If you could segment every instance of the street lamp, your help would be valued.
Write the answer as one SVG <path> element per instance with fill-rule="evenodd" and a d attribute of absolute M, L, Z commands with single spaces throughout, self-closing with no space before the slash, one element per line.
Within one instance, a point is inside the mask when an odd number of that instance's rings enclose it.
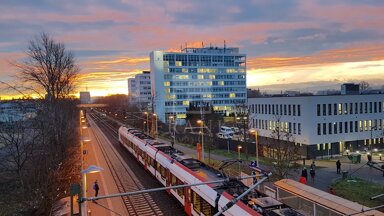
<path fill-rule="evenodd" d="M 376 131 L 377 127 L 378 126 L 372 126 L 372 121 L 371 123 L 370 131 L 370 135 L 369 150 L 373 149 L 372 148 L 372 137 L 373 139 L 372 134 L 372 130 L 375 129 Z"/>
<path fill-rule="evenodd" d="M 203 128 L 204 124 L 204 121 L 202 120 L 197 120 L 197 122 L 200 126 L 201 139 L 202 153 L 202 161 L 204 161 L 204 130 L 203 132 L 204 126 Z"/>
<path fill-rule="evenodd" d="M 153 115 L 155 119 L 155 137 L 157 137 L 158 131 L 158 125 L 157 118 L 157 114 L 154 113 Z"/>
<path fill-rule="evenodd" d="M 83 200 L 87 198 L 86 180 L 86 174 L 95 173 L 97 173 L 104 170 L 104 169 L 95 165 L 91 165 L 86 169 L 81 171 L 82 177 L 82 189 L 83 191 L 81 201 L 85 201 Z M 84 204 L 83 212 L 84 214 L 82 215 L 87 215 L 87 213 L 86 206 L 87 206 L 85 202 L 83 202 Z"/>
<path fill-rule="evenodd" d="M 255 138 L 256 152 L 256 166 L 259 167 L 259 161 L 258 146 L 258 131 L 256 129 L 252 129 L 248 131 L 252 134 L 253 133 L 255 134 Z"/>
<path fill-rule="evenodd" d="M 239 176 L 240 174 L 240 161 L 241 157 L 240 156 L 240 152 L 242 148 L 241 144 L 240 146 L 239 144 L 237 148 L 238 150 L 238 162 Z"/>
<path fill-rule="evenodd" d="M 148 114 L 148 112 L 144 112 L 144 113 L 146 116 L 146 123 L 147 121 L 146 128 L 147 134 L 149 134 L 149 130 L 148 132 L 149 127 Z"/>

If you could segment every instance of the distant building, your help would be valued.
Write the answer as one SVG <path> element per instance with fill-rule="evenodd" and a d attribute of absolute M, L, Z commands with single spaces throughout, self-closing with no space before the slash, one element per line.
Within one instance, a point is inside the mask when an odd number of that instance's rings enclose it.
<path fill-rule="evenodd" d="M 151 101 L 151 88 L 150 71 L 144 71 L 140 74 L 136 74 L 134 78 L 129 78 L 128 81 L 128 89 L 130 101 L 139 104 L 144 105 L 148 105 Z"/>
<path fill-rule="evenodd" d="M 359 94 L 360 92 L 359 88 L 359 84 L 350 83 L 346 83 L 341 85 L 341 93 L 342 95 Z"/>
<path fill-rule="evenodd" d="M 81 104 L 87 104 L 91 102 L 91 97 L 90 92 L 86 91 L 84 92 L 80 92 L 80 100 Z"/>
<path fill-rule="evenodd" d="M 36 116 L 36 104 L 30 101 L 26 100 L 12 100 L 10 101 L 1 101 L 0 104 L 0 122 L 7 122 L 22 121 L 33 118 Z"/>
<path fill-rule="evenodd" d="M 241 104 L 246 104 L 247 99 L 246 78 L 246 54 L 240 54 L 238 48 L 223 48 L 216 47 L 194 48 L 186 48 L 180 52 L 174 52 L 154 51 L 150 53 L 151 80 L 152 94 L 155 97 L 154 102 L 155 112 L 163 122 L 168 121 L 172 116 L 176 117 L 178 123 L 183 123 L 186 116 L 187 109 L 192 103 L 195 107 L 211 105 L 216 113 L 229 114 L 235 112 L 235 106 Z"/>
<path fill-rule="evenodd" d="M 308 158 L 345 154 L 347 150 L 351 151 L 360 150 L 366 148 L 371 149 L 384 147 L 383 131 L 384 129 L 384 94 L 355 94 L 351 95 L 347 94 L 341 95 L 308 96 L 280 97 L 272 97 L 252 98 L 248 99 L 250 126 L 258 130 L 260 138 L 261 144 L 268 144 L 268 140 L 272 139 L 271 136 L 272 131 L 280 130 L 292 134 L 295 144 L 300 146 L 300 153 Z"/>

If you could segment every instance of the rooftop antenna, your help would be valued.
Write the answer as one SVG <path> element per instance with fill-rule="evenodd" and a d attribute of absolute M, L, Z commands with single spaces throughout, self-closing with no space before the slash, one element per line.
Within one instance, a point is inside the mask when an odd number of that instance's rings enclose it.
<path fill-rule="evenodd" d="M 210 47 L 212 50 L 212 43 L 210 43 Z"/>
<path fill-rule="evenodd" d="M 185 49 L 187 49 L 187 42 L 185 42 Z"/>
<path fill-rule="evenodd" d="M 184 50 L 182 49 L 182 45 L 181 43 L 180 50 L 180 51 Z"/>
<path fill-rule="evenodd" d="M 226 41 L 224 39 L 224 54 L 226 50 Z"/>
<path fill-rule="evenodd" d="M 204 43 L 202 41 L 202 48 L 204 48 Z"/>

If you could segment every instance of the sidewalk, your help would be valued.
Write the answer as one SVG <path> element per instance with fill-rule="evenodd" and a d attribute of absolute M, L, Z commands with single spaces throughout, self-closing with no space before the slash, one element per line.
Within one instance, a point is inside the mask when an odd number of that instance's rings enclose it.
<path fill-rule="evenodd" d="M 108 167 L 107 163 L 104 158 L 99 145 L 110 145 L 109 141 L 102 136 L 100 136 L 101 131 L 93 121 L 92 119 L 88 117 L 89 122 L 91 127 L 83 129 L 83 139 L 85 138 L 91 140 L 84 143 L 84 149 L 87 153 L 84 157 L 84 162 L 83 169 L 85 169 L 91 165 L 95 165 L 100 167 L 104 169 L 104 170 L 98 173 L 92 173 L 86 175 L 86 186 L 87 190 L 86 195 L 88 197 L 95 197 L 95 192 L 93 189 L 93 185 L 96 179 L 99 185 L 100 190 L 98 195 L 115 194 L 119 192 Z M 96 201 L 95 203 L 91 202 L 86 202 L 88 215 L 97 216 L 102 216 L 109 215 L 113 216 L 118 215 L 128 215 L 128 213 L 122 199 L 119 197 L 116 198 L 106 199 Z"/>
<path fill-rule="evenodd" d="M 336 162 L 339 158 L 341 162 L 341 172 L 346 171 L 353 177 L 358 177 L 364 179 L 368 181 L 372 181 L 378 183 L 384 184 L 384 178 L 381 172 L 372 168 L 370 168 L 366 165 L 367 161 L 366 154 L 362 154 L 361 163 L 354 164 L 345 156 L 336 157 L 329 160 L 315 160 L 316 168 L 315 182 L 312 182 L 309 174 L 309 170 L 312 160 L 306 160 L 305 163 L 308 173 L 308 185 L 324 191 L 328 191 L 331 184 L 342 177 L 342 175 L 336 173 Z M 196 149 L 192 149 L 188 147 L 175 143 L 174 146 L 177 149 L 195 158 L 196 158 Z M 211 154 L 212 159 L 221 161 L 223 160 L 232 159 L 224 156 Z M 292 179 L 298 180 L 301 174 L 301 169 L 299 172 L 293 173 Z M 156 138 L 159 140 L 166 143 L 171 143 L 171 142 L 161 138 Z M 379 157 L 374 157 L 372 161 L 379 161 Z M 207 161 L 208 155 L 207 150 L 204 155 Z"/>

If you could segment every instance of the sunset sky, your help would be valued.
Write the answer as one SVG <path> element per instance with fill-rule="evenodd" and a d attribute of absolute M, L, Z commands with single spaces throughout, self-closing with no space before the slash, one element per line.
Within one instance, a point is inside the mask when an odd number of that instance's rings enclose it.
<path fill-rule="evenodd" d="M 81 78 L 78 91 L 84 91 L 87 87 L 92 96 L 120 93 L 127 93 L 127 79 L 142 71 L 149 69 L 149 52 L 156 50 L 178 50 L 187 43 L 188 47 L 205 45 L 222 46 L 224 39 L 229 47 L 239 47 L 241 52 L 247 54 L 247 86 L 258 86 L 261 90 L 294 89 L 332 88 L 342 82 L 358 82 L 365 80 L 375 86 L 384 86 L 384 1 L 364 0 L 240 0 L 193 0 L 189 1 L 159 0 L 112 0 L 108 1 L 94 0 L 60 1 L 42 0 L 26 1 L 2 0 L 0 8 L 0 80 L 9 83 L 15 82 L 12 76 L 17 72 L 9 63 L 23 58 L 29 40 L 42 32 L 46 32 L 57 40 L 66 44 L 67 48 L 73 51 L 81 68 Z M 12 93 L 1 89 L 1 98 Z"/>

